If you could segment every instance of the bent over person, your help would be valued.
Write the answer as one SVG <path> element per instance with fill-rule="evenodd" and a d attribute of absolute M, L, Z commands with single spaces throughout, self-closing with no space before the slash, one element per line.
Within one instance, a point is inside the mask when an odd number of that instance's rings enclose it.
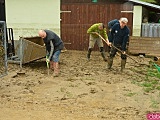
<path fill-rule="evenodd" d="M 126 26 L 128 22 L 128 19 L 126 18 L 121 18 L 119 23 L 114 24 L 111 30 L 111 39 L 110 37 L 108 45 L 112 47 L 111 48 L 109 55 L 108 64 L 108 69 L 111 69 L 113 62 L 113 58 L 115 57 L 116 53 L 118 50 L 116 48 L 120 49 L 121 51 L 122 49 L 121 58 L 121 70 L 122 72 L 125 67 L 127 57 L 126 54 L 126 47 L 129 37 L 129 28 Z M 110 45 L 112 44 L 113 46 Z M 116 47 L 113 47 L 114 46 Z"/>
<path fill-rule="evenodd" d="M 108 22 L 108 28 L 109 30 L 108 35 L 108 39 L 110 39 L 111 35 L 111 31 L 113 26 L 115 25 L 113 24 L 120 23 L 120 20 L 116 19 L 115 19 L 113 20 L 112 20 Z"/>
<path fill-rule="evenodd" d="M 97 43 L 101 53 L 101 57 L 102 56 L 104 61 L 108 61 L 107 60 L 105 56 L 105 54 L 103 42 L 101 38 L 100 39 L 99 35 L 103 36 L 105 40 L 108 40 L 108 35 L 107 37 L 106 29 L 103 23 L 95 23 L 97 24 L 93 24 L 87 31 L 88 34 L 90 34 L 89 39 L 89 44 L 87 56 L 87 59 L 90 60 L 90 56 L 93 48 L 95 44 L 96 43 Z"/>
<path fill-rule="evenodd" d="M 39 35 L 43 40 L 45 44 L 46 47 L 47 57 L 46 61 L 49 62 L 50 62 L 50 68 L 53 69 L 54 69 L 54 77 L 57 77 L 59 73 L 59 58 L 61 51 L 63 48 L 64 47 L 63 42 L 57 34 L 49 30 L 39 30 L 38 35 L 39 33 Z"/>

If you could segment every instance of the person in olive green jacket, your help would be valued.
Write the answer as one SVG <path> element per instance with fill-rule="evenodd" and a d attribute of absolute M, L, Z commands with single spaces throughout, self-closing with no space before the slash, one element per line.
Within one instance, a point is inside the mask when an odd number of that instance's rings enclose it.
<path fill-rule="evenodd" d="M 93 24 L 87 31 L 88 34 L 90 34 L 89 39 L 89 44 L 87 56 L 87 59 L 90 60 L 90 56 L 93 48 L 94 48 L 95 43 L 97 43 L 98 46 L 101 53 L 101 57 L 102 56 L 104 61 L 108 61 L 107 60 L 105 56 L 105 54 L 103 42 L 101 38 L 98 36 L 100 35 L 107 41 L 108 41 L 108 37 L 106 31 L 106 29 L 103 23 L 95 23 L 97 24 Z"/>

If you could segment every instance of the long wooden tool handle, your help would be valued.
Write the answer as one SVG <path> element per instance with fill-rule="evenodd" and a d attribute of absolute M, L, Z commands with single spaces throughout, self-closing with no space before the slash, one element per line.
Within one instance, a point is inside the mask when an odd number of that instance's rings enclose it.
<path fill-rule="evenodd" d="M 109 42 L 107 38 L 107 41 L 99 34 L 98 35 L 102 40 L 108 44 Z"/>
<path fill-rule="evenodd" d="M 109 42 L 107 38 L 107 41 L 99 34 L 98 35 L 102 40 L 108 44 Z M 134 61 L 138 63 L 140 63 L 138 61 L 132 58 L 132 57 L 125 53 L 127 57 L 128 57 Z M 123 51 L 122 51 L 116 47 L 112 44 L 110 45 L 119 51 L 119 52 L 123 53 Z"/>
<path fill-rule="evenodd" d="M 137 63 L 140 63 L 138 61 L 132 58 L 132 57 L 125 53 L 125 55 Z M 122 51 L 113 45 L 111 46 L 113 47 L 122 53 L 124 52 Z"/>

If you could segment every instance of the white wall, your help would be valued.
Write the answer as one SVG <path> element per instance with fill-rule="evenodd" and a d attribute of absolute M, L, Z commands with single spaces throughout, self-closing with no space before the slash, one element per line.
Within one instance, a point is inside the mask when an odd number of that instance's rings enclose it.
<path fill-rule="evenodd" d="M 39 34 L 37 34 L 39 29 L 48 29 L 52 30 L 59 35 L 60 35 L 60 0 L 6 0 L 6 19 L 7 27 L 9 28 L 13 28 L 14 33 L 14 37 L 15 39 L 19 39 L 19 36 L 28 37 L 32 36 L 36 36 Z"/>
<path fill-rule="evenodd" d="M 142 6 L 134 6 L 133 17 L 133 34 L 131 35 L 136 36 L 141 36 L 141 31 L 142 17 Z"/>

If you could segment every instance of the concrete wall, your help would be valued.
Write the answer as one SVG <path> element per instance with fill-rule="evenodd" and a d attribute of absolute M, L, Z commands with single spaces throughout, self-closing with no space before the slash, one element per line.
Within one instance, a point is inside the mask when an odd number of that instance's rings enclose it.
<path fill-rule="evenodd" d="M 142 6 L 134 6 L 133 17 L 133 32 L 132 36 L 141 36 L 141 31 L 142 17 Z"/>
<path fill-rule="evenodd" d="M 60 34 L 60 0 L 6 0 L 6 19 L 7 27 L 9 28 L 13 28 L 14 34 L 14 40 L 19 39 L 19 36 L 28 37 L 33 36 L 37 36 L 38 34 L 38 30 L 41 29 L 48 29 L 52 30 L 58 34 L 59 36 Z"/>

